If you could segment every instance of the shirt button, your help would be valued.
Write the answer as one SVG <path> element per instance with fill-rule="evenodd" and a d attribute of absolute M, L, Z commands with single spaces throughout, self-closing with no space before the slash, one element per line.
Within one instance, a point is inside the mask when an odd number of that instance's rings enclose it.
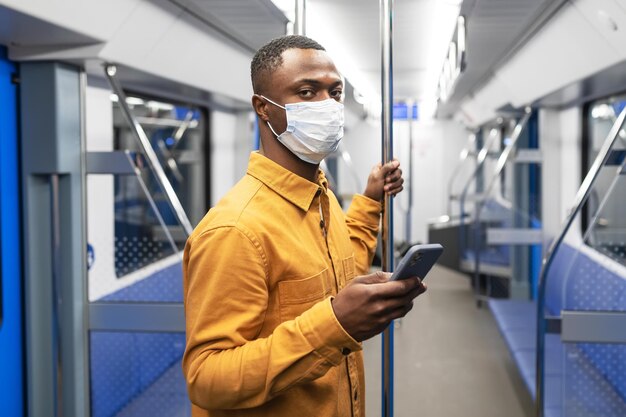
<path fill-rule="evenodd" d="M 348 355 L 352 352 L 351 351 L 349 348 L 345 348 L 345 347 L 341 349 L 341 352 L 342 354 L 347 356 Z"/>

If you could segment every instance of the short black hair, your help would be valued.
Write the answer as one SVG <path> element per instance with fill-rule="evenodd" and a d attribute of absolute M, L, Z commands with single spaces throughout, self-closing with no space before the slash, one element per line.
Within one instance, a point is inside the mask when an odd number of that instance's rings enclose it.
<path fill-rule="evenodd" d="M 289 35 L 273 39 L 258 50 L 254 56 L 251 63 L 251 77 L 254 94 L 262 92 L 262 77 L 271 73 L 283 64 L 282 53 L 289 49 L 312 49 L 325 51 L 325 48 L 315 41 L 305 36 L 297 35 Z"/>

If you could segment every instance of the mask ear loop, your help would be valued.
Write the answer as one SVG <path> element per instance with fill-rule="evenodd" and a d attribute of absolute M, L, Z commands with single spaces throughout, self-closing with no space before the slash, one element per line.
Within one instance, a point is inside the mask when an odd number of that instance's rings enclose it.
<path fill-rule="evenodd" d="M 269 122 L 268 120 L 267 122 L 266 122 L 268 126 L 272 132 L 276 137 L 277 139 L 279 135 L 277 134 Z"/>
<path fill-rule="evenodd" d="M 260 97 L 266 100 L 272 104 L 284 110 L 286 110 L 286 108 L 285 107 L 280 105 L 266 97 L 262 95 L 257 95 Z"/>
<path fill-rule="evenodd" d="M 262 95 L 256 95 L 259 97 L 266 100 L 270 103 L 284 110 L 286 110 L 286 108 L 278 104 L 266 97 Z M 275 135 L 277 139 L 279 135 L 278 135 L 269 122 L 268 120 L 266 123 L 274 135 Z"/>

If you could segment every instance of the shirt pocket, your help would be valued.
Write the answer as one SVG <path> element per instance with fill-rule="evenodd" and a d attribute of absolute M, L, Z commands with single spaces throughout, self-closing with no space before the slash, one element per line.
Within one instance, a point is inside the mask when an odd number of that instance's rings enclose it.
<path fill-rule="evenodd" d="M 355 260 L 354 255 L 351 256 L 347 258 L 343 259 L 342 260 L 342 265 L 346 284 L 350 282 L 351 280 L 355 278 Z"/>
<path fill-rule="evenodd" d="M 310 277 L 298 280 L 288 280 L 279 282 L 278 287 L 280 318 L 281 322 L 291 320 L 297 317 L 330 294 L 331 290 L 326 284 L 327 281 L 328 269 L 325 269 L 319 273 Z"/>

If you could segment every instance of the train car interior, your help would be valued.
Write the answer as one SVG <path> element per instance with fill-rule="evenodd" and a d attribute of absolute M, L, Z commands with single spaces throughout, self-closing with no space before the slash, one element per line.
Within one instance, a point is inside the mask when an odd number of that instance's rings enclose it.
<path fill-rule="evenodd" d="M 391 271 L 414 244 L 440 243 L 445 250 L 424 281 L 429 290 L 415 299 L 412 311 L 363 344 L 365 391 L 364 405 L 367 417 L 626 417 L 626 7 L 626 0 L 147 0 L 77 1 L 0 0 L 0 417 L 190 417 L 258 414 L 198 414 L 190 400 L 182 364 L 186 346 L 183 270 L 185 244 L 200 220 L 246 175 L 250 154 L 261 150 L 261 122 L 252 106 L 251 61 L 258 48 L 283 35 L 304 35 L 322 44 L 343 78 L 344 135 L 338 148 L 319 164 L 344 212 L 364 190 L 373 164 L 399 159 L 405 188 L 398 196 L 384 198 L 379 240 L 371 271 Z"/>

